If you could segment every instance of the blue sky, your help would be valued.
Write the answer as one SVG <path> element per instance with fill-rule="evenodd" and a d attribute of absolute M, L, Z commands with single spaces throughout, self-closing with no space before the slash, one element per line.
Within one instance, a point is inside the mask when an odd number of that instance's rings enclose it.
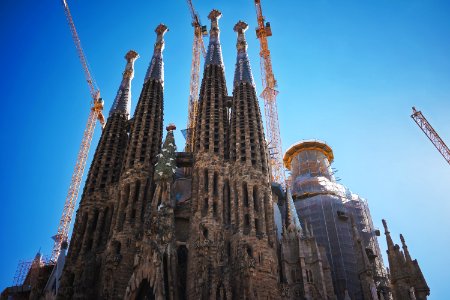
<path fill-rule="evenodd" d="M 375 225 L 381 227 L 381 219 L 386 218 L 397 242 L 399 232 L 403 233 L 413 256 L 418 259 L 431 289 L 431 299 L 445 299 L 448 294 L 447 281 L 450 262 L 447 258 L 447 250 L 450 246 L 450 217 L 450 167 L 409 116 L 413 105 L 422 111 L 444 140 L 450 142 L 450 130 L 448 119 L 450 112 L 450 3 L 446 1 L 398 0 L 337 1 L 325 0 L 279 1 L 263 0 L 263 8 L 267 21 L 271 22 L 273 34 L 269 41 L 280 93 L 278 105 L 283 149 L 301 139 L 322 139 L 334 149 L 337 175 L 353 191 L 368 199 Z M 25 1 L 3 0 L 0 4 L 0 48 L 3 68 L 0 82 L 3 114 L 0 123 L 3 138 L 0 159 L 0 186 L 2 202 L 0 222 L 1 262 L 0 289 L 11 284 L 18 260 L 32 258 L 41 247 L 43 253 L 50 253 L 52 246 L 51 236 L 55 235 L 89 109 L 89 94 L 64 15 L 60 1 Z M 181 0 L 152 1 L 148 0 L 116 1 L 73 0 L 69 2 L 92 71 L 101 90 L 108 111 L 119 85 L 125 62 L 123 56 L 131 48 L 140 54 L 133 83 L 133 110 L 138 98 L 155 40 L 154 28 L 162 21 L 171 29 L 166 35 L 165 66 L 165 123 L 174 122 L 181 130 L 186 124 L 192 39 L 193 34 L 186 2 Z M 213 7 L 222 11 L 221 36 L 226 73 L 230 93 L 236 53 L 233 26 L 240 18 L 250 24 L 247 37 L 251 62 L 258 91 L 261 91 L 259 64 L 259 45 L 254 32 L 257 21 L 252 0 L 193 0 L 203 21 L 208 26 L 206 15 Z M 175 137 L 179 148 L 185 144 L 182 136 L 178 131 Z M 97 127 L 91 154 L 97 144 L 100 131 Z M 380 243 L 385 250 L 385 241 L 383 235 Z"/>

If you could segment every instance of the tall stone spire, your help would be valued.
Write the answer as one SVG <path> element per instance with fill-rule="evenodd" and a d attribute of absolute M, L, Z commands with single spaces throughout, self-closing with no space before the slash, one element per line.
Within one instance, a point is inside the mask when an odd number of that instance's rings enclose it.
<path fill-rule="evenodd" d="M 400 234 L 400 239 L 402 244 L 402 248 L 405 256 L 405 258 L 407 262 L 411 262 L 412 260 L 407 246 L 404 238 L 402 234 Z"/>
<path fill-rule="evenodd" d="M 123 73 L 123 78 L 112 107 L 110 111 L 110 116 L 116 112 L 124 113 L 128 115 L 130 114 L 131 100 L 131 82 L 134 77 L 134 64 L 135 60 L 139 57 L 138 53 L 133 50 L 131 50 L 126 54 L 125 58 L 127 62 L 125 69 Z"/>
<path fill-rule="evenodd" d="M 248 28 L 248 26 L 245 22 L 239 21 L 234 27 L 234 31 L 238 33 L 238 37 L 236 46 L 238 51 L 235 71 L 234 78 L 234 86 L 242 82 L 246 82 L 254 85 L 254 82 L 247 52 L 247 48 L 248 46 L 245 37 L 245 32 Z"/>
<path fill-rule="evenodd" d="M 238 36 L 237 43 L 237 60 L 235 68 L 235 75 L 234 82 L 230 137 L 230 157 L 232 161 L 239 161 L 250 166 L 258 166 L 265 175 L 268 171 L 268 160 L 267 162 L 268 152 L 264 136 L 261 114 L 248 58 L 246 50 L 247 46 L 245 39 L 244 33 L 248 26 L 245 22 L 240 21 L 233 27 Z"/>
<path fill-rule="evenodd" d="M 125 56 L 127 62 L 123 73 L 123 77 L 109 115 L 106 125 L 104 129 L 93 159 L 85 186 L 84 193 L 91 193 L 98 190 L 103 190 L 111 184 L 119 179 L 120 171 L 128 137 L 127 136 L 128 119 L 130 111 L 131 99 L 131 82 L 134 76 L 134 62 L 140 56 L 133 50 L 129 50 Z"/>
<path fill-rule="evenodd" d="M 200 90 L 197 119 L 195 123 L 196 124 L 194 148 L 197 152 L 208 152 L 223 158 L 228 158 L 228 132 L 229 128 L 228 121 L 228 96 L 224 72 L 224 66 L 222 60 L 222 55 L 219 37 L 219 32 L 218 21 L 222 14 L 217 10 L 212 10 L 208 17 L 211 21 L 210 40 L 205 61 L 205 66 Z"/>
<path fill-rule="evenodd" d="M 164 72 L 162 54 L 164 47 L 164 35 L 167 31 L 167 27 L 163 24 L 159 24 L 155 31 L 157 36 L 152 57 L 130 127 L 129 139 L 124 160 L 117 193 L 113 226 L 113 234 L 109 237 L 107 263 L 103 270 L 103 292 L 117 290 L 115 297 L 123 299 L 128 281 L 123 279 L 132 276 L 135 255 L 138 250 L 138 244 L 142 241 L 144 229 L 144 217 L 153 196 L 154 186 L 153 175 L 156 161 L 161 148 L 163 125 L 163 116 Z M 105 293 L 102 298 L 109 298 Z"/>
<path fill-rule="evenodd" d="M 217 10 L 212 10 L 208 17 L 211 21 L 210 40 L 207 53 L 199 97 L 194 142 L 194 156 L 192 190 L 192 213 L 188 246 L 188 265 L 186 289 L 188 299 L 206 299 L 221 294 L 231 295 L 231 288 L 229 284 L 230 265 L 228 251 L 231 246 L 226 247 L 225 232 L 229 231 L 231 223 L 231 192 L 229 183 L 228 164 L 229 123 L 228 114 L 228 96 L 224 73 L 219 33 L 218 20 L 222 14 Z M 213 256 L 218 258 L 211 260 Z"/>
<path fill-rule="evenodd" d="M 279 298 L 276 292 L 268 289 L 266 287 L 277 283 L 277 275 L 275 270 L 271 270 L 271 265 L 268 261 L 276 261 L 274 212 L 267 158 L 268 152 L 264 137 L 261 114 L 248 60 L 244 33 L 248 26 L 245 22 L 240 21 L 233 27 L 237 34 L 237 62 L 235 68 L 235 79 L 233 87 L 233 99 L 231 108 L 230 149 L 230 167 L 233 171 L 230 175 L 232 190 L 235 194 L 234 209 L 235 215 L 232 222 L 235 232 L 232 237 L 232 243 L 237 249 L 237 255 L 232 257 L 234 263 L 247 266 L 241 271 L 234 271 L 231 277 L 236 292 L 246 298 Z M 258 260 L 252 268 L 252 262 L 259 257 L 264 257 L 268 259 Z"/>
<path fill-rule="evenodd" d="M 160 24 L 155 30 L 157 34 L 157 39 L 154 45 L 154 52 L 144 80 L 144 84 L 151 78 L 156 80 L 163 84 L 164 80 L 164 65 L 162 53 L 164 49 L 165 45 L 164 36 L 168 29 L 164 24 Z"/>
<path fill-rule="evenodd" d="M 218 22 L 222 15 L 220 11 L 213 9 L 208 16 L 211 21 L 210 37 L 208 46 L 207 53 L 205 60 L 205 69 L 207 65 L 219 65 L 223 67 L 223 62 L 221 46 L 220 39 L 220 31 L 219 27 Z"/>
<path fill-rule="evenodd" d="M 394 244 L 389 231 L 386 220 L 383 219 L 382 221 L 385 232 L 388 248 L 388 252 L 389 250 L 389 248 L 394 248 Z"/>
<path fill-rule="evenodd" d="M 98 144 L 87 178 L 74 225 L 70 248 L 68 252 L 60 285 L 60 299 L 66 299 L 77 298 L 81 299 L 98 298 L 100 292 L 98 282 L 100 273 L 98 263 L 103 257 L 113 222 L 113 213 L 117 208 L 116 198 L 110 196 L 118 184 L 128 139 L 129 116 L 131 99 L 131 81 L 133 77 L 133 64 L 139 55 L 131 49 L 125 56 L 127 62 L 121 83 L 117 95 Z M 82 269 L 84 275 L 75 277 L 73 276 Z"/>
<path fill-rule="evenodd" d="M 159 152 L 161 145 L 162 136 L 163 102 L 163 94 L 164 66 L 162 57 L 162 53 L 165 43 L 163 38 L 168 29 L 164 24 L 159 24 L 155 30 L 157 36 L 151 61 L 147 71 L 140 97 L 135 111 L 134 118 L 130 135 L 130 142 L 128 146 L 125 160 L 124 171 L 125 172 L 138 166 L 153 174 L 153 166 L 156 162 L 156 156 Z"/>

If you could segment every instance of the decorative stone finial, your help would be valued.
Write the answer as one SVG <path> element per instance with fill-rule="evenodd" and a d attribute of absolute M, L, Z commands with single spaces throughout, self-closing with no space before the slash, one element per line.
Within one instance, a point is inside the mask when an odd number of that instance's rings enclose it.
<path fill-rule="evenodd" d="M 127 64 L 125 70 L 123 74 L 123 78 L 134 78 L 134 64 L 135 60 L 139 58 L 139 54 L 135 51 L 134 50 L 129 50 L 125 56 L 126 61 L 127 59 Z"/>
<path fill-rule="evenodd" d="M 242 21 L 240 21 L 233 27 L 234 31 L 238 33 L 238 37 L 236 46 L 239 52 L 240 51 L 246 51 L 247 49 L 247 44 L 245 38 L 245 32 L 248 28 L 248 24 Z"/>
<path fill-rule="evenodd" d="M 167 127 L 166 128 L 167 131 L 171 131 L 176 130 L 176 125 L 172 123 L 169 123 Z"/>
<path fill-rule="evenodd" d="M 386 220 L 382 219 L 383 226 L 385 230 L 385 233 L 390 233 L 388 229 L 388 228 Z"/>
<path fill-rule="evenodd" d="M 234 31 L 238 33 L 242 33 L 246 31 L 248 28 L 248 24 L 241 20 L 239 20 L 235 25 L 233 29 L 234 29 Z"/>
<path fill-rule="evenodd" d="M 164 50 L 164 36 L 166 32 L 167 34 L 168 29 L 169 28 L 165 25 L 161 23 L 156 27 L 155 32 L 157 35 L 157 40 L 155 44 L 155 52 L 159 50 L 160 51 Z"/>
<path fill-rule="evenodd" d="M 165 24 L 161 23 L 156 27 L 155 31 L 159 37 L 160 35 L 162 38 L 167 31 L 168 31 L 168 27 Z"/>
<path fill-rule="evenodd" d="M 211 21 L 215 21 L 221 18 L 222 14 L 219 10 L 215 9 L 214 9 L 209 13 L 208 17 Z"/>
<path fill-rule="evenodd" d="M 139 55 L 136 51 L 132 50 L 129 50 L 125 56 L 125 60 L 126 58 L 127 62 L 130 62 L 136 60 L 138 57 L 139 59 Z"/>

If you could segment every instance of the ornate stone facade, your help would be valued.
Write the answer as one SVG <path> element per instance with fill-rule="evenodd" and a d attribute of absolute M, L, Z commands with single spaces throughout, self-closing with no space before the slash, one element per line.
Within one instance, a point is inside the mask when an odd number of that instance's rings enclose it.
<path fill-rule="evenodd" d="M 208 16 L 211 21 L 210 37 L 201 85 L 193 148 L 193 152 L 177 152 L 173 133 L 175 126 L 169 124 L 163 146 L 163 111 L 164 67 L 162 54 L 167 27 L 161 23 L 156 29 L 157 38 L 150 64 L 133 118 L 129 120 L 133 64 L 138 56 L 133 50 L 126 54 L 127 63 L 121 84 L 94 156 L 83 193 L 61 279 L 40 264 L 40 257 L 36 259 L 28 279 L 32 287 L 20 295 L 34 299 L 55 299 L 55 289 L 58 299 L 190 299 L 215 299 L 219 300 L 250 299 L 336 299 L 331 270 L 324 247 L 319 244 L 310 225 L 301 226 L 290 191 L 285 192 L 270 180 L 269 152 L 265 140 L 261 114 L 248 56 L 245 35 L 248 25 L 240 20 L 234 27 L 237 37 L 237 57 L 234 74 L 232 97 L 228 95 L 221 49 L 219 24 L 220 12 L 214 9 Z M 402 238 L 404 254 L 393 245 L 386 227 L 394 300 L 425 299 L 429 290 L 416 261 L 412 261 Z M 373 277 L 373 269 L 359 229 L 352 223 L 354 245 L 346 245 L 355 251 L 363 295 L 360 299 L 379 300 Z M 45 282 L 43 275 L 48 273 L 51 285 L 42 291 Z M 58 264 L 64 264 L 64 257 L 60 257 Z M 346 292 L 345 300 L 351 299 Z"/>

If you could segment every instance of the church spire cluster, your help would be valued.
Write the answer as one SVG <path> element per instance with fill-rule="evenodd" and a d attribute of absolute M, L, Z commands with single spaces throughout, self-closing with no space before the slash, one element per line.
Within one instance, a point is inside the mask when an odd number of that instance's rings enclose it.
<path fill-rule="evenodd" d="M 320 242 L 325 230 L 316 224 L 319 218 L 307 219 L 296 211 L 309 197 L 317 209 L 318 200 L 324 208 L 325 189 L 314 190 L 314 176 L 308 177 L 305 195 L 295 190 L 304 187 L 297 180 L 285 191 L 278 185 L 271 182 L 268 147 L 264 134 L 263 123 L 248 53 L 245 33 L 249 25 L 239 20 L 233 28 L 236 35 L 236 56 L 231 96 L 227 89 L 220 38 L 219 20 L 223 14 L 213 9 L 208 16 L 210 22 L 210 36 L 199 95 L 194 142 L 191 152 L 177 152 L 174 135 L 175 125 L 170 123 L 164 132 L 164 67 L 163 54 L 168 27 L 161 23 L 155 28 L 156 40 L 134 113 L 130 119 L 131 97 L 131 82 L 134 77 L 134 64 L 139 55 L 133 49 L 127 53 L 125 70 L 106 124 L 95 153 L 77 214 L 69 250 L 50 277 L 51 281 L 46 288 L 48 299 L 174 299 L 202 300 L 257 299 L 401 300 L 406 299 L 426 300 L 429 290 L 417 261 L 412 259 L 404 238 L 400 236 L 403 251 L 394 243 L 384 220 L 391 274 L 392 297 L 380 289 L 376 279 L 381 268 L 375 264 L 375 256 L 360 227 L 361 220 L 349 218 L 344 206 L 334 206 L 328 209 L 333 218 L 342 225 L 333 229 L 347 238 L 342 246 L 353 264 L 360 288 L 351 288 L 348 279 L 336 276 L 338 259 L 327 251 L 328 244 Z M 330 186 L 338 186 L 332 179 L 329 161 L 333 156 L 330 148 L 315 141 L 296 146 L 290 153 L 289 165 L 308 168 L 320 175 L 321 181 L 330 178 Z M 308 151 L 308 164 L 300 164 L 302 151 Z M 33 268 L 33 279 L 40 276 L 40 265 Z M 335 190 L 332 196 L 335 201 L 339 191 Z M 32 296 L 40 291 L 34 286 Z"/>
<path fill-rule="evenodd" d="M 387 254 L 388 254 L 389 267 L 392 292 L 394 299 L 409 299 L 426 300 L 430 293 L 430 290 L 416 259 L 413 260 L 410 255 L 409 251 L 404 238 L 402 234 L 400 234 L 400 238 L 402 245 L 403 251 L 401 250 L 399 245 L 394 243 L 391 237 L 386 221 L 382 220 L 385 231 L 386 238 L 388 246 Z"/>

